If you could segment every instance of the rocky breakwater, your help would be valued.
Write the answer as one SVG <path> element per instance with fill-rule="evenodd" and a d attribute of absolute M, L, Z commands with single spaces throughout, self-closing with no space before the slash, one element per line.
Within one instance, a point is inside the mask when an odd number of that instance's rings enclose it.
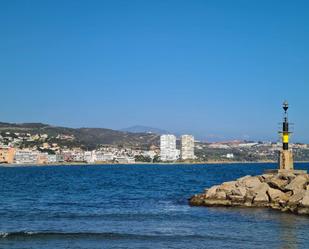
<path fill-rule="evenodd" d="M 309 174 L 302 174 L 296 175 L 291 172 L 289 173 L 281 173 L 265 174 L 257 176 L 245 176 L 234 181 L 226 182 L 220 185 L 217 185 L 205 190 L 204 193 L 192 196 L 189 201 L 192 206 L 214 206 L 259 207 L 266 207 L 288 212 L 292 212 L 298 214 L 305 214 L 309 215 Z"/>

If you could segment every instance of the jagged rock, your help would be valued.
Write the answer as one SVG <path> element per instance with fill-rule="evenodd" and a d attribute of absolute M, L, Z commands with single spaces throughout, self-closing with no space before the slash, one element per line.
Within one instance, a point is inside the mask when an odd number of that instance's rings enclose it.
<path fill-rule="evenodd" d="M 220 200 L 206 199 L 203 201 L 203 205 L 210 206 L 231 206 L 231 200 L 224 199 Z"/>
<path fill-rule="evenodd" d="M 239 178 L 235 181 L 240 182 L 248 178 L 253 177 L 251 175 L 248 175 L 244 176 L 240 178 Z"/>
<path fill-rule="evenodd" d="M 217 198 L 215 199 L 222 200 L 226 199 L 227 196 L 225 192 L 223 191 L 217 191 L 215 197 Z"/>
<path fill-rule="evenodd" d="M 247 191 L 246 195 L 245 196 L 245 202 L 248 203 L 252 204 L 253 202 L 254 196 L 255 198 L 255 193 L 252 191 Z"/>
<path fill-rule="evenodd" d="M 263 182 L 263 183 L 260 182 L 259 184 L 254 187 L 250 189 L 255 195 L 262 193 L 267 193 L 265 192 L 269 189 L 269 185 L 268 184 Z"/>
<path fill-rule="evenodd" d="M 299 189 L 305 189 L 305 186 L 308 180 L 308 179 L 307 175 L 299 175 L 297 176 L 287 185 L 285 187 L 286 190 L 292 190 L 294 192 L 298 190 Z"/>
<path fill-rule="evenodd" d="M 283 192 L 277 189 L 271 188 L 271 187 L 267 190 L 268 196 L 269 194 L 270 201 L 275 202 L 279 202 L 277 201 L 282 200 L 287 201 L 288 199 L 288 195 L 287 195 Z"/>
<path fill-rule="evenodd" d="M 273 188 L 282 190 L 286 189 L 284 187 L 288 184 L 288 180 L 285 180 L 278 177 L 273 177 L 271 178 L 266 181 L 269 186 Z"/>
<path fill-rule="evenodd" d="M 219 186 L 218 189 L 219 191 L 223 191 L 227 194 L 231 194 L 232 192 L 235 188 L 236 181 L 232 181 L 230 182 L 226 182 Z"/>
<path fill-rule="evenodd" d="M 245 202 L 243 204 L 244 207 L 252 207 L 253 205 L 253 200 L 251 200 L 245 199 Z"/>
<path fill-rule="evenodd" d="M 232 195 L 235 195 L 244 197 L 246 195 L 247 191 L 248 190 L 244 187 L 241 186 L 237 187 L 238 188 L 232 190 Z"/>
<path fill-rule="evenodd" d="M 300 206 L 297 210 L 297 212 L 298 214 L 307 215 L 309 214 L 309 208 L 305 207 L 307 208 L 301 207 Z"/>
<path fill-rule="evenodd" d="M 301 203 L 302 206 L 309 207 L 309 190 L 306 190 L 304 194 L 303 198 L 300 203 Z"/>
<path fill-rule="evenodd" d="M 199 206 L 204 204 L 204 202 L 205 198 L 204 198 L 199 195 L 195 195 L 191 197 L 189 201 L 191 205 Z"/>
<path fill-rule="evenodd" d="M 267 174 L 260 175 L 259 178 L 261 182 L 267 181 L 269 179 L 273 177 L 273 174 L 271 174 L 267 173 Z"/>
<path fill-rule="evenodd" d="M 268 184 L 264 183 L 259 183 L 261 184 L 256 187 L 252 189 L 255 194 L 254 202 L 256 203 L 257 202 L 268 202 L 269 200 L 269 198 L 267 192 L 269 188 Z"/>
<path fill-rule="evenodd" d="M 297 189 L 299 190 L 297 192 L 293 192 L 295 193 L 289 198 L 288 204 L 290 205 L 294 205 L 293 206 L 298 204 L 303 198 L 305 194 L 305 190 L 301 189 Z"/>
<path fill-rule="evenodd" d="M 286 173 L 282 173 L 278 174 L 278 177 L 281 179 L 291 181 L 296 177 L 296 175 L 290 172 Z"/>
<path fill-rule="evenodd" d="M 244 200 L 244 196 L 235 195 L 231 195 L 227 197 L 232 201 L 232 202 L 235 206 L 235 204 L 240 204 L 244 203 L 245 199 Z"/>
<path fill-rule="evenodd" d="M 268 207 L 286 212 L 287 211 L 299 214 L 305 214 L 309 215 L 309 175 L 305 174 L 295 175 L 290 172 L 281 172 L 278 174 L 266 174 L 258 176 L 246 176 L 234 181 L 227 182 L 217 186 L 212 187 L 201 194 L 193 196 L 190 200 L 190 205 L 217 206 L 230 206 L 253 207 Z"/>
<path fill-rule="evenodd" d="M 219 186 L 217 185 L 216 185 L 212 187 L 207 190 L 206 194 L 206 198 L 214 198 L 216 196 L 216 192 Z"/>
<path fill-rule="evenodd" d="M 280 210 L 281 209 L 281 205 L 279 203 L 273 202 L 272 203 L 271 202 L 269 206 L 273 209 Z"/>
<path fill-rule="evenodd" d="M 261 184 L 261 182 L 258 177 L 256 177 L 250 176 L 252 177 L 248 177 L 240 181 L 238 185 L 237 183 L 237 186 L 244 186 L 248 188 L 255 188 Z"/>

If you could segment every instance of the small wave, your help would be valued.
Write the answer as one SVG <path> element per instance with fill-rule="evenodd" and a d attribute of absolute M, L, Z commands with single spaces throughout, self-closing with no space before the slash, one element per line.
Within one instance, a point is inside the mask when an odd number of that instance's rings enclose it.
<path fill-rule="evenodd" d="M 8 236 L 10 234 L 6 232 L 0 232 L 0 238 L 4 238 Z"/>
<path fill-rule="evenodd" d="M 5 238 L 17 236 L 30 236 L 38 233 L 32 232 L 0 232 L 0 238 Z"/>
<path fill-rule="evenodd" d="M 24 238 L 39 239 L 46 238 L 44 239 L 71 238 L 82 238 L 82 239 L 86 238 L 109 239 L 113 240 L 120 239 L 128 239 L 151 240 L 156 240 L 154 239 L 162 240 L 166 239 L 168 240 L 191 239 L 202 239 L 206 237 L 202 235 L 175 235 L 153 234 L 146 235 L 144 234 L 132 234 L 124 233 L 102 232 L 103 233 L 95 232 L 36 232 L 20 231 L 18 232 L 0 232 L 0 239 L 17 239 Z"/>

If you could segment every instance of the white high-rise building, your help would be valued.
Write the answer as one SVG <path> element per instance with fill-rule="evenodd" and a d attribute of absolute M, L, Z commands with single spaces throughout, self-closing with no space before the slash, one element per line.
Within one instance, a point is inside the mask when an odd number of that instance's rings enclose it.
<path fill-rule="evenodd" d="M 174 161 L 178 159 L 178 152 L 176 149 L 176 137 L 173 135 L 161 135 L 160 140 L 160 155 L 161 161 Z"/>
<path fill-rule="evenodd" d="M 191 135 L 182 135 L 181 138 L 181 158 L 182 160 L 193 159 L 195 158 L 194 151 L 194 137 Z"/>

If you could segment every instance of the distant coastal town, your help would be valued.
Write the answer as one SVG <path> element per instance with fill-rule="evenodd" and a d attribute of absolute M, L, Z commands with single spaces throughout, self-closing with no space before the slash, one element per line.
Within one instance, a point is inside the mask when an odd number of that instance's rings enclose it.
<path fill-rule="evenodd" d="M 71 134 L 57 134 L 51 135 L 47 133 L 29 133 L 6 131 L 0 131 L 0 164 L 34 165 L 79 163 L 92 164 L 115 163 L 123 164 L 138 163 L 192 163 L 215 162 L 245 162 L 276 161 L 277 156 L 280 149 L 280 142 L 233 141 L 209 143 L 196 141 L 192 135 L 183 135 L 178 138 L 174 135 L 170 134 L 157 135 L 158 140 L 153 140 L 148 144 L 139 145 L 125 144 L 98 144 L 93 148 L 88 148 L 75 142 L 78 138 Z M 292 144 L 296 161 L 309 161 L 309 146 L 306 144 Z"/>

